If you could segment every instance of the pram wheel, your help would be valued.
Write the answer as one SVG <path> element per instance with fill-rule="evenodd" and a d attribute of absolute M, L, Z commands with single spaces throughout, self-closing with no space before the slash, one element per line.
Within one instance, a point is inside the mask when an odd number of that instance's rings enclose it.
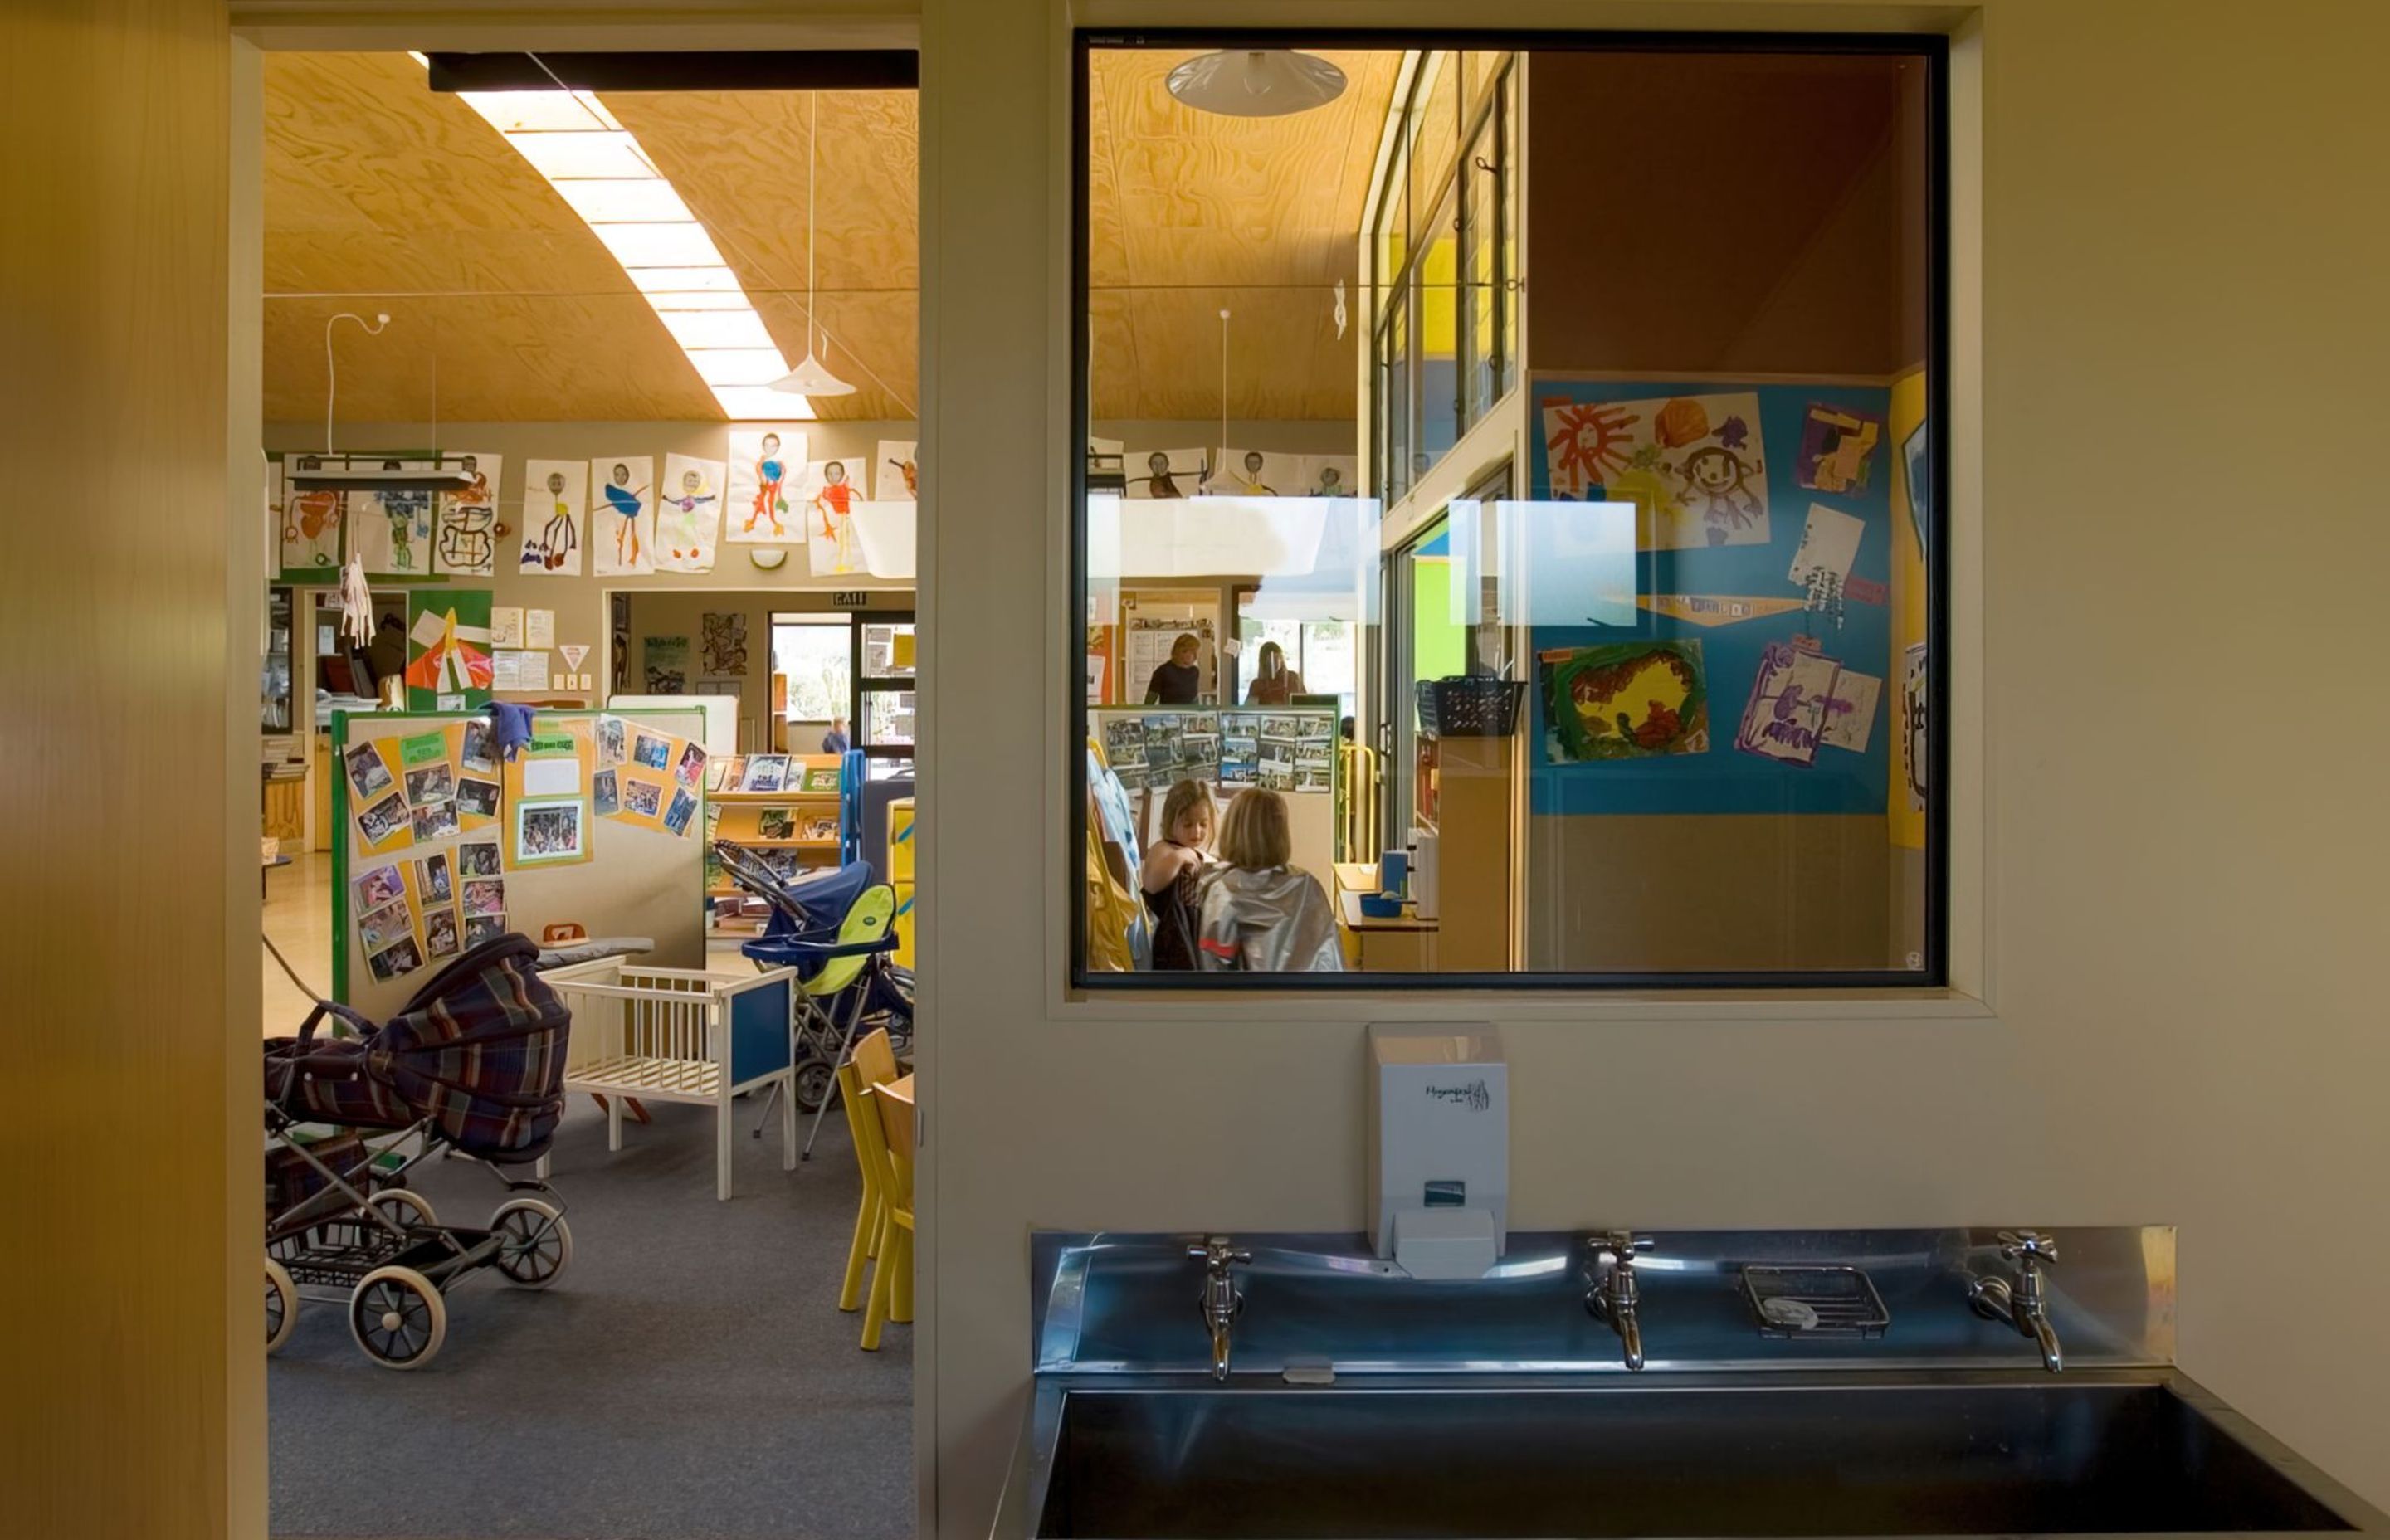
<path fill-rule="evenodd" d="M 414 1268 L 390 1264 L 368 1273 L 355 1287 L 348 1307 L 352 1334 L 367 1356 L 384 1367 L 404 1370 L 417 1369 L 435 1356 L 444 1339 L 447 1321 L 444 1303 L 436 1286 Z"/>
<path fill-rule="evenodd" d="M 265 1261 L 265 1352 L 271 1355 L 286 1341 L 295 1328 L 300 1303 L 293 1281 L 282 1264 L 269 1257 Z"/>
<path fill-rule="evenodd" d="M 816 1113 L 825 1105 L 835 1086 L 835 1065 L 824 1059 L 810 1059 L 797 1065 L 794 1079 L 794 1097 L 797 1107 L 805 1113 Z"/>
<path fill-rule="evenodd" d="M 501 1238 L 495 1265 L 509 1281 L 527 1290 L 546 1289 L 560 1276 L 572 1258 L 571 1232 L 559 1213 L 553 1205 L 536 1199 L 516 1199 L 502 1205 L 494 1213 L 489 1227 Z"/>
<path fill-rule="evenodd" d="M 438 1225 L 436 1213 L 429 1200 L 410 1190 L 402 1188 L 386 1188 L 371 1195 L 367 1205 L 402 1227 L 428 1227 Z"/>

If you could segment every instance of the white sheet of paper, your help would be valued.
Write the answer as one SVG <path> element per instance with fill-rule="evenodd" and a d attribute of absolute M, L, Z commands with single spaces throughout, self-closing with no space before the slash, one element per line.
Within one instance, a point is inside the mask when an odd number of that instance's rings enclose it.
<path fill-rule="evenodd" d="M 555 795 L 578 795 L 582 789 L 580 762 L 577 756 L 540 759 L 528 759 L 523 762 L 523 780 L 522 794 L 526 797 Z"/>
<path fill-rule="evenodd" d="M 1830 571 L 1838 583 L 1847 578 L 1865 530 L 1863 520 L 1815 503 L 1809 506 L 1804 534 L 1787 575 L 1790 582 L 1805 586 L 1815 571 Z"/>
<path fill-rule="evenodd" d="M 533 649 L 546 649 L 554 646 L 555 610 L 541 609 L 528 609 L 524 613 L 524 629 L 521 646 Z"/>
<path fill-rule="evenodd" d="M 525 614 L 523 607 L 493 607 L 491 613 L 491 641 L 494 648 L 518 648 L 521 646 Z"/>

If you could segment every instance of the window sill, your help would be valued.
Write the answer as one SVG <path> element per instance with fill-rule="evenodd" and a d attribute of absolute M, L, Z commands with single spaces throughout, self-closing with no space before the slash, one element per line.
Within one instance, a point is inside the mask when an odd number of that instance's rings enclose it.
<path fill-rule="evenodd" d="M 1244 1020 L 1267 1017 L 1273 1005 L 1284 1004 L 1300 1023 L 1364 1024 L 1374 1021 L 1475 1020 L 1526 1023 L 1671 1024 L 1683 1022 L 1822 1024 L 1995 1020 L 1998 1013 L 1984 1000 L 1959 989 L 1575 991 L 1400 991 L 1201 993 L 1159 988 L 1144 990 L 1068 990 L 1052 1005 L 1052 1020 L 1068 1024 L 1215 1021 L 1227 1015 Z"/>

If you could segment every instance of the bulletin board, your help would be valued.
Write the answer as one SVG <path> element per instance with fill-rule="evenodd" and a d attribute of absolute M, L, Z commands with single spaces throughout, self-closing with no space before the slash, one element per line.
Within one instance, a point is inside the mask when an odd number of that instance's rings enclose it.
<path fill-rule="evenodd" d="M 654 939 L 647 962 L 670 969 L 703 967 L 704 718 L 696 710 L 677 708 L 623 712 L 539 711 L 530 743 L 503 764 L 489 748 L 485 720 L 462 712 L 333 712 L 334 998 L 379 1020 L 395 1012 L 450 959 L 490 936 L 513 931 L 537 939 L 546 925 L 577 921 L 590 936 L 637 935 Z"/>
<path fill-rule="evenodd" d="M 1898 723 L 1901 661 L 1894 647 L 1894 486 L 1900 477 L 1890 388 L 1867 384 L 1623 380 L 1536 377 L 1530 499 L 1636 505 L 1635 609 L 1602 624 L 1534 626 L 1528 661 L 1530 802 L 1535 814 L 1883 814 Z"/>

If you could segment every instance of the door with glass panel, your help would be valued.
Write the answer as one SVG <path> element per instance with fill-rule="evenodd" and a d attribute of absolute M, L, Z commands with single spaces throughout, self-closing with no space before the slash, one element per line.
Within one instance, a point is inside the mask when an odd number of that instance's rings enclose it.
<path fill-rule="evenodd" d="M 911 611 L 864 612 L 854 617 L 854 696 L 852 718 L 854 746 L 865 752 L 871 779 L 912 774 L 916 737 L 916 626 Z"/>

